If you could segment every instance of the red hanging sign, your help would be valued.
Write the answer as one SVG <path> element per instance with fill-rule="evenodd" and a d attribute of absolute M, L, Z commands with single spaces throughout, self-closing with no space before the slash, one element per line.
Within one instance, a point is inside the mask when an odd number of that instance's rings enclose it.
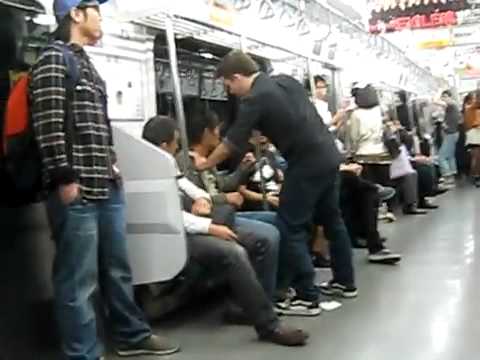
<path fill-rule="evenodd" d="M 370 33 L 379 33 L 384 31 L 388 32 L 405 30 L 406 29 L 422 29 L 433 28 L 458 25 L 457 13 L 453 11 L 448 11 L 446 12 L 439 12 L 428 15 L 417 15 L 409 17 L 401 17 L 392 19 L 386 24 L 382 23 L 370 24 Z"/>

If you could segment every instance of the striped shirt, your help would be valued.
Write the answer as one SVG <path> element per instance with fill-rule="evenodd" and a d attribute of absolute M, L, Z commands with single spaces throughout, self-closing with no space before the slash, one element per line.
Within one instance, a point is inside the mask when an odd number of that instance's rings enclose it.
<path fill-rule="evenodd" d="M 74 55 L 79 69 L 79 77 L 70 99 L 67 99 L 67 68 L 61 51 L 53 47 L 47 47 L 33 67 L 30 91 L 33 127 L 42 157 L 45 186 L 51 191 L 61 185 L 79 182 L 82 199 L 99 200 L 109 198 L 108 189 L 109 181 L 115 178 L 114 164 L 115 160 L 110 123 L 106 113 L 106 85 L 94 67 L 85 51 L 80 46 L 72 44 L 68 46 Z M 68 105 L 69 112 L 70 125 L 66 124 L 67 115 L 66 110 Z M 55 43 L 59 46 L 65 46 L 60 42 Z"/>

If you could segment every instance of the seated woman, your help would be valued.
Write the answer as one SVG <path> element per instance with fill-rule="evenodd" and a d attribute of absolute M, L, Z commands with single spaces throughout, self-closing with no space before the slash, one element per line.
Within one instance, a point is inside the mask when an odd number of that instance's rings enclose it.
<path fill-rule="evenodd" d="M 438 205 L 433 204 L 429 199 L 443 192 L 439 187 L 435 166 L 431 157 L 427 154 L 422 153 L 420 148 L 418 152 L 416 149 L 414 136 L 403 127 L 399 121 L 393 121 L 392 128 L 397 134 L 398 144 L 405 146 L 409 156 L 412 167 L 417 171 L 417 187 L 418 199 L 417 201 L 419 209 L 437 209 Z"/>
<path fill-rule="evenodd" d="M 421 215 L 426 214 L 426 211 L 418 208 L 417 204 L 418 200 L 418 184 L 417 173 L 414 171 L 394 179 L 391 178 L 390 170 L 392 165 L 392 156 L 385 145 L 385 132 L 391 130 L 393 133 L 396 129 L 391 122 L 387 121 L 387 125 L 383 125 L 383 117 L 380 105 L 369 109 L 361 108 L 355 109 L 350 116 L 347 134 L 347 148 L 349 156 L 356 162 L 363 166 L 363 170 L 362 174 L 364 178 L 376 183 L 386 186 L 395 186 L 399 191 L 402 196 L 403 202 L 403 213 L 409 215 Z M 389 205 L 390 211 L 393 207 L 390 201 Z"/>
<path fill-rule="evenodd" d="M 291 328 L 281 323 L 275 313 L 272 302 L 260 284 L 245 249 L 241 244 L 242 234 L 236 232 L 234 228 L 217 224 L 209 217 L 211 210 L 210 196 L 204 191 L 183 178 L 183 184 L 179 184 L 183 194 L 191 200 L 193 205 L 191 209 L 183 212 L 184 225 L 188 235 L 190 260 L 212 269 L 225 276 L 233 294 L 234 300 L 242 309 L 250 323 L 254 325 L 260 340 L 287 346 L 294 346 L 305 345 L 308 334 L 301 330 Z M 145 126 L 143 132 L 143 138 L 172 155 L 172 161 L 175 161 L 173 155 L 177 152 L 179 133 L 173 120 L 165 117 L 153 117 Z"/>

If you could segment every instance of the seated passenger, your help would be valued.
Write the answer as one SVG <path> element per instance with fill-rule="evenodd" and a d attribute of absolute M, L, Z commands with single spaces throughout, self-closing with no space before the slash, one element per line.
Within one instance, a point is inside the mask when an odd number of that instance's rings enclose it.
<path fill-rule="evenodd" d="M 267 294 L 273 299 L 276 288 L 276 281 L 278 262 L 279 232 L 274 226 L 263 222 L 239 218 L 233 211 L 232 221 L 235 225 L 235 230 L 242 233 L 254 235 L 243 237 L 241 243 L 247 250 L 251 257 L 260 280 Z M 223 217 L 222 213 L 225 213 L 225 209 L 229 207 L 227 202 L 222 201 L 223 198 L 219 196 L 212 196 L 182 175 L 178 179 L 179 186 L 183 193 L 188 193 L 193 194 L 191 188 L 200 189 L 201 193 L 197 192 L 194 203 L 190 206 L 195 215 L 210 215 L 210 211 L 219 209 L 218 213 Z M 154 139 L 159 137 L 154 134 L 165 132 L 167 120 L 160 122 L 161 126 L 157 122 L 152 120 L 150 123 L 145 125 L 144 135 Z M 205 203 L 205 196 L 208 196 L 209 206 L 203 205 L 199 206 L 197 202 L 201 201 Z M 174 120 L 170 120 L 171 126 L 175 126 Z M 215 217 L 213 213 L 211 215 Z"/>
<path fill-rule="evenodd" d="M 429 199 L 442 192 L 439 186 L 434 164 L 432 159 L 430 156 L 426 156 L 415 150 L 415 141 L 413 135 L 404 128 L 398 120 L 388 124 L 396 134 L 398 145 L 403 145 L 406 149 L 411 163 L 417 174 L 417 188 L 418 198 L 417 203 L 419 209 L 437 209 L 438 205 L 433 204 Z"/>
<path fill-rule="evenodd" d="M 417 173 L 413 171 L 409 173 L 395 178 L 391 178 L 390 170 L 392 163 L 392 155 L 388 150 L 384 143 L 385 133 L 390 128 L 384 126 L 382 112 L 380 106 L 376 106 L 372 108 L 357 108 L 351 113 L 349 121 L 349 128 L 347 132 L 347 146 L 349 155 L 356 162 L 363 166 L 363 174 L 365 178 L 371 181 L 385 186 L 396 185 L 403 199 L 403 213 L 409 215 L 419 215 L 426 214 L 426 211 L 418 209 L 417 205 L 418 197 L 418 182 Z M 391 204 L 389 206 L 391 210 Z"/>
<path fill-rule="evenodd" d="M 378 213 L 379 205 L 382 195 L 384 200 L 395 195 L 395 191 L 390 188 L 383 188 L 361 177 L 362 166 L 357 164 L 343 164 L 340 166 L 341 176 L 340 204 L 344 219 L 352 241 L 358 243 L 360 238 L 365 239 L 367 244 L 369 262 L 373 263 L 390 264 L 398 263 L 401 259 L 401 255 L 393 253 L 384 245 L 385 239 L 380 237 L 378 229 Z"/>
<path fill-rule="evenodd" d="M 249 212 L 237 212 L 235 216 L 235 222 L 238 230 L 252 234 L 268 241 L 269 252 L 265 256 L 264 261 L 265 267 L 263 273 L 269 272 L 262 281 L 268 294 L 273 294 L 276 289 L 276 280 L 278 264 L 278 255 L 280 235 L 276 226 L 276 213 L 269 211 L 253 211 Z M 245 199 L 239 192 L 240 185 L 247 180 L 234 174 L 223 177 L 214 169 L 198 172 L 194 166 L 193 158 L 191 157 L 188 164 L 184 164 L 183 159 L 179 158 L 177 160 L 180 167 L 194 184 L 208 192 L 214 205 L 230 204 L 240 211 Z M 188 120 L 187 129 L 192 155 L 196 153 L 204 156 L 208 155 L 216 146 L 220 142 L 218 117 L 213 113 L 209 113 Z M 252 168 L 250 163 L 247 168 Z M 247 170 L 247 176 L 251 170 Z"/>
<path fill-rule="evenodd" d="M 258 281 L 247 254 L 241 243 L 241 234 L 226 226 L 214 224 L 212 219 L 205 217 L 210 211 L 210 198 L 208 194 L 185 179 L 179 186 L 185 196 L 189 197 L 195 205 L 201 199 L 203 204 L 193 207 L 191 212 L 183 212 L 185 227 L 189 241 L 190 259 L 206 267 L 212 268 L 226 275 L 227 280 L 237 304 L 242 308 L 249 320 L 255 327 L 260 340 L 266 341 L 281 345 L 292 346 L 304 345 L 308 337 L 307 333 L 301 330 L 291 328 L 281 323 L 274 311 L 272 303 L 268 296 Z M 172 155 L 177 153 L 179 133 L 173 120 L 165 117 L 153 117 L 145 126 L 143 132 L 143 138 Z M 205 216 L 194 215 L 199 213 Z"/>
<path fill-rule="evenodd" d="M 278 151 L 272 148 L 270 143 L 266 137 L 262 136 L 258 133 L 257 135 L 252 137 L 250 141 L 251 145 L 250 152 L 245 155 L 245 161 L 255 163 L 255 169 L 251 174 L 246 184 L 241 186 L 239 191 L 244 196 L 245 200 L 243 210 L 257 211 L 269 209 L 275 210 L 279 204 L 279 195 L 284 176 L 283 171 L 284 165 L 278 161 L 279 157 Z M 257 160 L 256 156 L 260 157 Z"/>
<path fill-rule="evenodd" d="M 190 171 L 184 171 L 190 174 L 192 182 L 207 191 L 212 197 L 213 202 L 217 204 L 229 204 L 235 207 L 239 210 L 237 218 L 240 227 L 245 225 L 245 220 L 254 220 L 274 225 L 276 224 L 276 216 L 275 212 L 259 211 L 240 212 L 245 201 L 244 197 L 239 193 L 240 187 L 246 183 L 251 172 L 253 170 L 252 163 L 244 160 L 237 171 L 229 175 L 225 176 L 220 175 L 216 169 L 207 170 L 200 173 L 195 169 L 193 159 L 195 154 L 205 156 L 211 153 L 220 142 L 220 122 L 216 113 L 212 112 L 207 113 L 194 117 L 187 123 L 187 131 L 192 155 L 191 160 L 187 166 Z M 186 168 L 181 159 L 177 159 L 182 169 Z M 239 171 L 245 176 L 238 176 Z"/>

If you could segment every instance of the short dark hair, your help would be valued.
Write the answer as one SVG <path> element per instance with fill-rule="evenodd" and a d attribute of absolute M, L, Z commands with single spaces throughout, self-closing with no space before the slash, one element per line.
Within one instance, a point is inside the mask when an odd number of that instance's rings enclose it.
<path fill-rule="evenodd" d="M 452 92 L 450 90 L 446 90 L 442 92 L 441 96 L 444 96 L 453 97 Z"/>
<path fill-rule="evenodd" d="M 73 20 L 69 12 L 69 14 L 59 21 L 58 26 L 52 34 L 53 40 L 59 40 L 66 43 L 69 43 L 71 39 L 71 28 L 73 24 Z M 85 5 L 81 2 L 76 8 L 82 11 L 87 20 L 88 18 L 88 14 L 86 10 L 89 6 Z"/>
<path fill-rule="evenodd" d="M 314 83 L 315 87 L 316 86 L 318 82 L 322 82 L 326 84 L 327 84 L 327 80 L 324 76 L 320 75 L 316 75 L 313 77 Z M 311 93 L 311 88 L 310 79 L 308 76 L 304 81 L 304 87 L 307 91 Z"/>
<path fill-rule="evenodd" d="M 240 74 L 246 76 L 250 76 L 260 71 L 257 63 L 247 54 L 239 50 L 232 50 L 223 58 L 217 69 L 216 73 L 216 77 L 231 78 L 235 74 Z"/>
<path fill-rule="evenodd" d="M 326 84 L 327 84 L 327 79 L 323 76 L 319 75 L 315 75 L 314 78 L 314 83 L 316 86 L 318 82 L 322 82 Z"/>
<path fill-rule="evenodd" d="M 212 131 L 221 124 L 217 113 L 213 111 L 205 111 L 205 112 L 195 115 L 188 119 L 187 120 L 187 134 L 188 140 L 190 145 L 197 145 L 201 142 L 204 133 L 207 129 Z"/>
<path fill-rule="evenodd" d="M 171 143 L 175 138 L 175 133 L 178 129 L 176 122 L 172 118 L 165 116 L 156 116 L 148 120 L 148 121 L 144 126 L 142 134 L 142 138 L 154 145 L 159 146 L 163 143 Z"/>

